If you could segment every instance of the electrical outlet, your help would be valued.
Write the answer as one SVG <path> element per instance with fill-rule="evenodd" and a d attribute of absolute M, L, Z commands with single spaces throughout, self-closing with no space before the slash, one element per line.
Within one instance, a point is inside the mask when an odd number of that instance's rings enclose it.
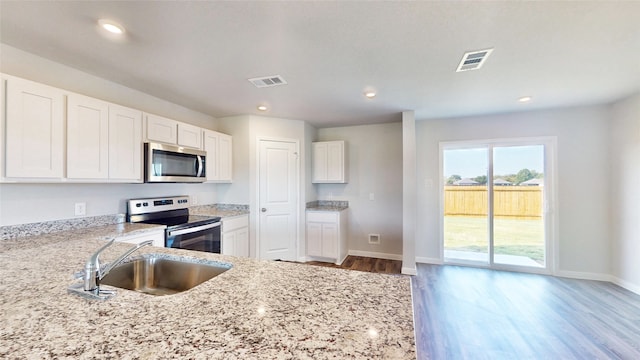
<path fill-rule="evenodd" d="M 197 205 L 198 203 L 198 201 L 197 196 L 191 196 L 191 201 L 192 205 Z"/>
<path fill-rule="evenodd" d="M 86 203 L 82 202 L 83 203 L 75 203 L 75 216 L 79 216 L 86 215 Z"/>
<path fill-rule="evenodd" d="M 375 200 L 375 196 L 374 193 L 369 193 L 369 199 L 370 201 L 374 201 Z"/>
<path fill-rule="evenodd" d="M 369 238 L 368 240 L 369 244 L 380 244 L 380 234 L 368 234 Z"/>

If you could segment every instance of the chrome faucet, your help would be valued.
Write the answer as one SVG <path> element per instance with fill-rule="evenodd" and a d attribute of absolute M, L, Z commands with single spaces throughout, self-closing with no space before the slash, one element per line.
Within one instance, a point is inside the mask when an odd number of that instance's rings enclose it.
<path fill-rule="evenodd" d="M 99 256 L 104 250 L 114 243 L 115 239 L 113 239 L 96 251 L 86 262 L 84 270 L 84 291 L 93 293 L 95 295 L 100 295 L 100 281 L 116 266 L 126 259 L 130 255 L 137 250 L 142 247 L 153 244 L 153 240 L 148 240 L 140 243 L 131 248 L 115 260 L 109 264 L 102 270 L 100 269 Z"/>

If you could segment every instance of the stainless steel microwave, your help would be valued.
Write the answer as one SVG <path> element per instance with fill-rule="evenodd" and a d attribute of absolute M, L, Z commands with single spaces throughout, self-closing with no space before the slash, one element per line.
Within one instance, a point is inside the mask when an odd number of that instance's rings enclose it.
<path fill-rule="evenodd" d="M 201 150 L 186 148 L 178 146 L 150 142 L 145 144 L 144 154 L 145 164 L 145 182 L 202 182 L 206 181 L 206 152 Z"/>

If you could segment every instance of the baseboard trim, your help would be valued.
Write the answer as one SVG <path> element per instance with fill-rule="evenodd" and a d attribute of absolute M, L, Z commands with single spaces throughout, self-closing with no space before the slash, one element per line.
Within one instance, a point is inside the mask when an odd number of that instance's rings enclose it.
<path fill-rule="evenodd" d="M 417 270 L 414 266 L 413 268 L 409 267 L 402 267 L 401 272 L 402 274 L 407 275 L 417 275 Z"/>
<path fill-rule="evenodd" d="M 443 261 L 442 260 L 438 258 L 420 257 L 416 257 L 415 260 L 418 263 L 433 264 L 438 265 L 442 265 L 443 263 Z"/>
<path fill-rule="evenodd" d="M 396 254 L 382 253 L 365 251 L 353 250 L 349 250 L 347 255 L 355 256 L 359 256 L 366 257 L 383 259 L 390 260 L 402 260 L 402 255 L 400 254 Z"/>
<path fill-rule="evenodd" d="M 612 276 L 608 274 L 582 272 L 559 270 L 554 274 L 556 276 L 568 278 L 588 280 L 603 281 L 610 282 L 614 282 Z"/>
<path fill-rule="evenodd" d="M 612 282 L 617 285 L 628 290 L 637 294 L 640 295 L 640 285 L 627 281 L 617 277 L 613 276 L 612 278 Z"/>

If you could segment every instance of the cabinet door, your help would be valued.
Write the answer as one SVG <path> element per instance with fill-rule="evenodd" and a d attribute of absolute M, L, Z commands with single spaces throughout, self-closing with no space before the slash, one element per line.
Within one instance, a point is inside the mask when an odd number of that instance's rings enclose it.
<path fill-rule="evenodd" d="M 337 258 L 338 254 L 338 225 L 334 223 L 323 223 L 322 226 L 322 256 L 330 258 Z"/>
<path fill-rule="evenodd" d="M 326 182 L 327 178 L 327 157 L 328 155 L 327 150 L 328 146 L 326 142 L 320 143 L 312 143 L 312 182 Z"/>
<path fill-rule="evenodd" d="M 106 179 L 108 175 L 108 155 L 109 127 L 108 104 L 100 100 L 76 94 L 69 94 L 67 102 L 67 178 L 72 179 Z"/>
<path fill-rule="evenodd" d="M 142 181 L 142 114 L 140 111 L 116 105 L 109 105 L 109 178 L 117 180 L 130 180 L 140 182 Z"/>
<path fill-rule="evenodd" d="M 236 256 L 249 257 L 249 231 L 248 227 L 245 227 L 236 231 L 236 237 L 235 248 Z"/>
<path fill-rule="evenodd" d="M 237 231 L 230 231 L 230 232 L 226 232 L 222 234 L 222 246 L 221 253 L 224 255 L 236 256 Z"/>
<path fill-rule="evenodd" d="M 178 145 L 193 148 L 202 149 L 202 129 L 196 126 L 190 125 L 191 124 L 178 123 L 178 132 L 177 141 Z"/>
<path fill-rule="evenodd" d="M 232 136 L 224 134 L 220 134 L 219 140 L 218 155 L 218 182 L 232 182 Z"/>
<path fill-rule="evenodd" d="M 207 153 L 206 158 L 206 171 L 207 181 L 215 181 L 219 179 L 219 172 L 218 174 L 219 166 L 219 155 L 218 151 L 219 145 L 219 133 L 213 131 L 205 130 L 204 133 L 204 149 Z"/>
<path fill-rule="evenodd" d="M 307 225 L 307 254 L 311 256 L 323 256 L 322 251 L 322 223 L 308 222 Z"/>
<path fill-rule="evenodd" d="M 335 141 L 337 142 L 327 142 L 327 155 L 326 180 L 329 182 L 344 182 L 344 142 Z"/>
<path fill-rule="evenodd" d="M 43 178 L 62 178 L 63 174 L 64 152 L 63 134 L 64 128 L 64 95 L 61 90 L 29 81 L 11 77 L 7 80 L 6 119 L 6 177 Z"/>
<path fill-rule="evenodd" d="M 146 122 L 146 136 L 148 140 L 161 142 L 171 144 L 177 144 L 177 127 L 178 123 L 177 121 L 150 114 L 145 114 Z"/>
<path fill-rule="evenodd" d="M 216 182 L 232 182 L 232 136 L 208 130 L 204 130 L 204 149 L 207 153 L 206 164 L 207 181 Z"/>

